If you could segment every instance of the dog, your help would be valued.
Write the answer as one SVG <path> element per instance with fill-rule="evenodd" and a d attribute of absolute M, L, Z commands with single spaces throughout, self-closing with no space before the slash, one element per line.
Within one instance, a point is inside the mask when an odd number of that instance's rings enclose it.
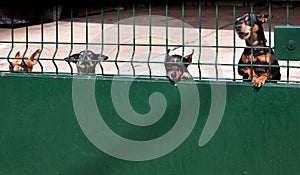
<path fill-rule="evenodd" d="M 168 49 L 167 54 L 166 62 L 165 63 L 166 75 L 170 82 L 175 83 L 179 82 L 182 79 L 192 79 L 192 76 L 187 69 L 191 62 L 192 62 L 192 58 L 194 51 L 193 49 L 192 53 L 186 56 L 176 55 L 178 54 L 172 55 L 169 54 L 171 50 L 172 49 Z"/>
<path fill-rule="evenodd" d="M 262 25 L 269 21 L 269 16 L 264 14 L 254 14 L 246 13 L 236 18 L 235 24 L 235 28 L 236 32 L 240 39 L 245 40 L 245 42 L 248 47 L 243 49 L 244 50 L 239 60 L 238 65 L 238 73 L 243 77 L 244 81 L 252 81 L 253 86 L 258 88 L 263 86 L 268 79 L 274 80 L 280 80 L 281 76 L 279 64 L 275 58 L 273 49 L 269 50 L 269 48 L 258 48 L 261 47 L 267 47 L 267 41 L 265 37 L 264 32 Z M 249 64 L 249 66 L 245 66 L 245 64 Z M 264 66 L 256 66 L 258 65 L 266 65 Z M 248 46 L 253 46 L 252 49 Z M 251 61 L 254 66 L 251 66 Z M 271 64 L 271 67 L 268 65 Z M 252 51 L 254 52 L 251 54 Z M 253 55 L 253 57 L 250 56 Z M 273 81 L 271 82 L 277 82 Z"/>
<path fill-rule="evenodd" d="M 34 65 L 35 65 L 39 62 L 38 61 L 37 59 L 33 59 L 42 51 L 39 49 L 38 49 L 33 53 L 32 53 L 30 57 L 22 57 L 19 50 L 18 52 L 17 52 L 13 61 L 9 61 L 9 71 L 11 72 L 15 72 L 19 73 L 21 72 L 23 73 L 28 72 L 28 73 L 32 72 Z"/>
<path fill-rule="evenodd" d="M 103 61 L 108 59 L 108 56 L 101 54 L 97 54 L 90 50 L 83 50 L 78 53 L 73 54 L 68 57 L 64 58 L 67 62 L 71 62 L 70 61 L 76 64 L 77 72 L 78 73 L 82 75 L 85 74 L 95 74 L 95 68 L 99 61 Z"/>

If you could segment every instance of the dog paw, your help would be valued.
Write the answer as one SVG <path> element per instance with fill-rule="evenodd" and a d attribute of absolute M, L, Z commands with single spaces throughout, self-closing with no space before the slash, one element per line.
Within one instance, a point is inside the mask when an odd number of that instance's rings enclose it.
<path fill-rule="evenodd" d="M 253 86 L 258 87 L 260 87 L 264 85 L 267 79 L 267 77 L 263 76 L 259 76 L 261 77 L 253 77 L 252 82 Z"/>
<path fill-rule="evenodd" d="M 191 74 L 187 72 L 184 72 L 182 76 L 182 79 L 192 79 L 193 78 Z"/>

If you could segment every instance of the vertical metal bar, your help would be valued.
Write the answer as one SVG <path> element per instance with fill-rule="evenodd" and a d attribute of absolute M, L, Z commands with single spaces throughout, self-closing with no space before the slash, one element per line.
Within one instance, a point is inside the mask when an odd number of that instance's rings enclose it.
<path fill-rule="evenodd" d="M 253 1 L 251 1 L 250 4 L 250 12 L 251 16 L 250 14 L 251 24 L 251 35 L 250 42 L 253 43 L 254 39 L 253 33 L 254 35 L 253 28 L 254 24 L 253 13 Z M 250 59 L 250 70 L 253 70 L 253 57 L 254 57 L 253 53 L 254 51 L 253 44 L 251 44 Z M 253 78 L 253 71 L 251 71 L 251 82 Z"/>
<path fill-rule="evenodd" d="M 166 1 L 166 52 L 168 49 L 168 12 L 169 14 L 168 9 L 168 1 Z"/>
<path fill-rule="evenodd" d="M 43 52 L 44 46 L 44 23 L 43 18 L 44 20 L 43 14 L 41 11 L 41 52 L 39 54 L 38 59 L 38 63 L 41 69 L 41 73 L 44 73 L 43 66 L 40 61 L 40 57 L 42 50 Z"/>
<path fill-rule="evenodd" d="M 70 34 L 71 34 L 70 38 L 71 36 L 70 40 L 71 44 L 70 42 L 70 48 L 71 46 L 70 51 L 68 57 L 69 59 L 70 57 L 70 56 L 73 50 L 73 8 L 71 8 L 70 13 L 70 29 L 71 27 Z M 69 66 L 71 70 L 71 75 L 73 75 L 73 68 L 70 61 L 68 61 Z"/>
<path fill-rule="evenodd" d="M 149 65 L 150 61 L 150 57 L 152 52 L 152 5 L 150 0 L 149 3 L 149 50 L 147 62 L 148 67 L 149 71 L 149 77 L 152 78 L 152 74 L 150 64 Z"/>
<path fill-rule="evenodd" d="M 88 33 L 89 33 L 88 26 L 88 6 L 86 6 L 85 13 L 85 21 L 86 35 L 86 49 L 88 49 L 88 41 L 89 43 L 88 36 L 89 36 Z"/>
<path fill-rule="evenodd" d="M 23 54 L 23 56 L 24 57 L 26 53 L 28 50 L 28 29 L 29 31 L 28 26 L 28 21 L 26 16 L 26 25 L 25 30 L 26 28 L 25 36 L 26 40 L 25 38 L 26 42 L 26 45 L 25 43 L 26 48 Z M 22 57 L 22 61 L 23 59 Z"/>
<path fill-rule="evenodd" d="M 202 16 L 201 1 L 199 0 L 198 3 L 198 24 L 199 36 L 198 34 L 199 38 L 199 50 L 198 61 L 198 65 L 197 63 L 198 67 L 199 78 L 201 81 L 202 74 L 200 66 L 201 62 L 200 63 L 201 55 L 201 48 L 202 48 L 201 46 L 202 42 L 201 38 L 202 34 L 201 27 L 202 29 L 202 20 L 201 22 Z"/>
<path fill-rule="evenodd" d="M 286 0 L 286 25 L 289 25 L 289 2 L 290 1 Z"/>
<path fill-rule="evenodd" d="M 185 54 L 184 53 L 185 49 L 185 45 L 184 42 L 185 44 L 184 29 L 185 25 L 184 24 L 185 13 L 184 8 L 185 3 L 184 5 L 184 0 L 182 0 L 182 10 L 181 8 L 182 12 L 182 56 L 181 60 L 183 60 L 183 58 Z"/>
<path fill-rule="evenodd" d="M 102 55 L 104 50 L 104 12 L 103 5 L 101 5 L 101 50 L 100 54 Z M 103 67 L 101 63 L 101 61 L 99 61 L 99 63 L 102 75 L 104 75 L 104 71 Z"/>
<path fill-rule="evenodd" d="M 289 67 L 289 63 L 290 63 L 288 59 L 287 62 L 287 83 L 289 83 L 289 73 L 290 75 Z"/>
<path fill-rule="evenodd" d="M 12 21 L 11 26 L 11 48 L 7 56 L 7 60 L 10 66 L 13 66 L 9 58 L 14 48 L 14 26 Z M 14 18 L 12 15 L 12 18 L 11 16 L 13 22 Z"/>
<path fill-rule="evenodd" d="M 89 35 L 88 21 L 89 20 L 88 17 L 88 8 L 90 7 L 86 6 L 85 11 L 85 21 L 86 35 L 85 34 L 86 38 L 86 43 L 85 41 L 86 46 L 86 50 L 88 50 L 88 46 L 89 42 L 88 37 L 89 37 L 88 33 Z M 86 73 L 88 73 L 88 71 L 86 68 Z M 85 58 L 87 56 L 85 55 L 84 55 Z M 86 52 L 84 53 L 86 54 Z"/>
<path fill-rule="evenodd" d="M 27 51 L 28 51 L 28 20 L 26 15 L 26 19 L 25 32 L 25 44 L 26 42 L 25 47 L 25 51 L 23 52 L 22 59 L 23 64 L 25 64 L 24 57 L 25 56 Z M 27 66 L 25 71 L 28 72 L 28 69 Z"/>
<path fill-rule="evenodd" d="M 58 49 L 58 41 L 59 37 L 58 32 L 59 31 L 58 28 L 58 16 L 57 12 L 58 10 L 58 6 L 56 6 L 56 13 L 55 11 L 56 15 L 56 42 L 55 46 L 56 45 L 54 53 L 52 57 L 52 63 L 54 64 L 56 72 L 57 75 L 58 73 L 58 68 L 56 63 L 55 62 L 55 57 L 57 53 Z"/>
<path fill-rule="evenodd" d="M 131 65 L 133 72 L 133 76 L 135 76 L 135 69 L 133 64 L 133 60 L 135 55 L 135 15 L 136 11 L 135 7 L 135 3 L 133 3 L 132 7 L 133 13 L 132 11 L 133 21 L 133 49 L 131 59 Z"/>
<path fill-rule="evenodd" d="M 168 52 L 168 12 L 169 14 L 168 9 L 168 1 L 166 1 L 166 13 L 165 11 L 166 15 L 165 13 L 166 17 L 166 53 Z M 168 54 L 166 54 L 165 58 L 165 62 L 164 60 L 165 63 L 168 56 Z"/>
<path fill-rule="evenodd" d="M 103 54 L 104 50 L 104 8 L 102 3 L 101 8 L 101 54 Z"/>
<path fill-rule="evenodd" d="M 233 81 L 236 81 L 236 71 L 235 64 L 236 58 L 235 60 L 236 54 L 236 36 L 235 29 L 236 25 L 235 27 L 236 13 L 236 1 L 234 0 L 233 3 L 233 22 L 234 20 L 233 25 L 234 23 L 233 28 Z"/>
<path fill-rule="evenodd" d="M 218 7 L 218 2 L 217 0 L 215 1 L 216 9 L 216 54 L 215 61 L 216 77 L 217 82 L 218 80 L 218 38 L 219 40 L 218 35 L 218 19 L 219 21 L 218 16 L 219 16 L 218 11 L 219 10 Z"/>
<path fill-rule="evenodd" d="M 287 0 L 286 3 L 286 25 L 289 25 L 289 1 Z M 290 63 L 288 59 L 287 62 L 287 83 L 289 83 L 290 72 L 289 63 Z"/>
<path fill-rule="evenodd" d="M 269 0 L 268 5 L 268 24 L 269 40 L 268 53 L 271 53 L 272 52 L 271 43 L 271 20 L 272 20 L 271 17 L 272 14 L 271 9 L 271 3 Z M 269 54 L 269 58 L 266 58 L 269 60 L 269 64 L 268 71 L 271 72 L 272 66 L 271 61 L 272 63 L 272 54 Z M 271 76 L 270 75 L 268 79 L 271 80 Z"/>
<path fill-rule="evenodd" d="M 120 70 L 118 64 L 118 60 L 117 62 L 120 50 L 120 4 L 117 8 L 117 52 L 115 58 L 115 64 L 117 71 L 117 75 L 120 75 Z"/>

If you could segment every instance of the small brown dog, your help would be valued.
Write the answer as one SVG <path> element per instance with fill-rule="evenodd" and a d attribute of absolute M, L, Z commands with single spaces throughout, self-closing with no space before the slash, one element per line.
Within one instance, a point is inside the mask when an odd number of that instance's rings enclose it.
<path fill-rule="evenodd" d="M 23 57 L 20 55 L 20 51 L 17 52 L 13 61 L 9 61 L 9 71 L 12 72 L 21 72 L 23 73 L 28 72 L 32 72 L 33 68 L 33 66 L 37 64 L 38 62 L 38 60 L 37 59 L 33 59 L 42 51 L 39 49 L 37 49 L 29 58 L 28 60 L 28 57 Z"/>
<path fill-rule="evenodd" d="M 108 59 L 108 56 L 100 54 L 97 54 L 90 50 L 84 50 L 80 52 L 70 55 L 70 57 L 66 57 L 65 59 L 67 62 L 71 62 L 70 61 L 76 64 L 77 72 L 82 75 L 83 74 L 95 74 L 95 68 L 99 61 L 103 61 Z"/>
<path fill-rule="evenodd" d="M 170 82 L 175 83 L 176 83 L 182 79 L 192 79 L 192 75 L 189 72 L 187 68 L 192 61 L 192 57 L 194 52 L 194 49 L 191 54 L 184 56 L 179 55 L 175 54 L 176 55 L 171 55 L 169 54 L 171 50 L 169 49 L 167 53 L 168 54 L 166 60 L 165 67 L 167 76 Z"/>

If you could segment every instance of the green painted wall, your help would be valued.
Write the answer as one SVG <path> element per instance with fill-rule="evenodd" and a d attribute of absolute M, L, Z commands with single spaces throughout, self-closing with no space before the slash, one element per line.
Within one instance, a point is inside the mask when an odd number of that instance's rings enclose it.
<path fill-rule="evenodd" d="M 210 175 L 238 175 L 245 174 L 264 175 L 268 174 L 277 175 L 298 175 L 300 171 L 300 110 L 299 106 L 300 92 L 300 85 L 267 84 L 258 91 L 254 91 L 252 86 L 247 83 L 227 82 L 226 84 L 201 81 L 195 84 L 188 82 L 175 86 L 164 80 L 153 80 L 137 79 L 130 85 L 129 79 L 96 78 L 98 79 L 42 76 L 21 76 L 5 75 L 0 78 L 1 89 L 0 128 L 0 175 L 19 175 L 23 174 L 38 175 L 54 175 L 58 174 L 71 175 L 138 175 L 142 174 L 157 175 L 180 175 L 184 174 L 193 175 L 197 174 Z M 111 156 L 100 149 L 91 141 L 91 135 L 87 136 L 82 129 L 84 118 L 79 118 L 83 123 L 79 124 L 77 113 L 86 114 L 87 122 L 90 114 L 94 114 L 90 110 L 95 101 L 103 119 L 109 127 L 118 135 L 124 138 L 141 142 L 154 139 L 166 134 L 174 126 L 183 107 L 181 101 L 185 102 L 192 112 L 185 110 L 183 116 L 182 132 L 190 129 L 191 132 L 181 144 L 169 153 L 150 160 L 140 161 L 131 161 Z M 123 101 L 122 93 L 112 92 L 112 84 L 123 91 L 128 98 L 135 113 L 146 114 L 150 112 L 149 98 L 152 93 L 157 92 L 163 94 L 164 100 L 154 101 L 150 101 L 153 108 L 158 106 L 167 104 L 161 120 L 147 126 L 138 126 L 127 122 L 122 119 L 115 108 L 112 99 Z M 108 144 L 112 150 L 129 150 L 123 154 L 130 154 L 139 151 L 113 141 L 113 137 L 97 141 Z M 196 110 L 197 120 L 191 128 L 185 128 L 184 121 L 191 122 L 195 113 L 195 106 L 200 108 Z M 212 135 L 203 146 L 199 146 L 199 138 L 206 135 Z M 148 152 L 154 152 L 165 146 L 155 144 Z M 215 132 L 213 126 L 206 126 L 209 121 L 217 125 Z M 91 123 L 90 134 L 97 124 Z M 183 88 L 185 92 L 181 94 L 178 88 Z M 141 158 L 147 154 L 147 150 L 141 154 Z M 214 118 L 209 118 L 210 114 L 216 114 Z M 92 140 L 97 138 L 97 131 L 95 128 L 95 136 Z M 178 130 L 178 137 L 183 134 Z M 205 126 L 209 129 L 204 133 Z M 130 87 L 127 94 L 126 87 Z M 197 93 L 193 92 L 196 86 Z M 95 94 L 95 100 L 91 95 Z M 222 119 L 218 125 L 218 119 Z"/>

